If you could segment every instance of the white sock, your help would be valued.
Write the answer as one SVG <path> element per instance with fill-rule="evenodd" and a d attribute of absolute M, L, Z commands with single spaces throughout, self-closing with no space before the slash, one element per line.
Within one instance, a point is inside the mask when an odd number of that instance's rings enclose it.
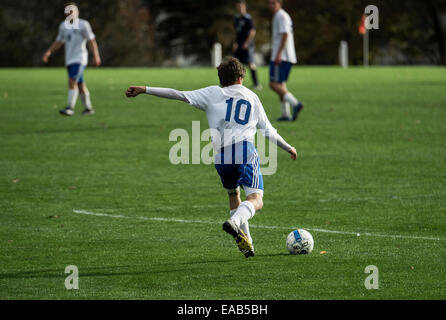
<path fill-rule="evenodd" d="M 246 235 L 251 243 L 252 245 L 253 243 L 253 242 L 252 238 L 250 234 L 249 228 L 249 224 L 247 220 L 246 222 L 243 223 L 240 227 L 242 230 Z"/>
<path fill-rule="evenodd" d="M 249 225 L 248 221 L 246 221 L 246 222 L 240 225 L 240 227 L 247 236 L 252 245 L 252 242 L 253 244 L 252 238 L 250 234 Z M 230 211 L 230 216 L 232 217 L 235 213 L 237 210 L 238 209 L 233 209 L 231 210 Z"/>
<path fill-rule="evenodd" d="M 69 89 L 68 94 L 68 107 L 72 109 L 74 109 L 79 93 L 79 90 L 77 89 Z"/>
<path fill-rule="evenodd" d="M 250 219 L 255 215 L 255 209 L 253 204 L 249 201 L 243 201 L 239 206 L 234 214 L 231 218 L 239 227 Z"/>
<path fill-rule="evenodd" d="M 86 92 L 80 94 L 80 97 L 82 102 L 86 109 L 91 110 L 92 110 L 92 106 L 90 98 L 90 94 L 88 90 L 84 91 Z"/>
<path fill-rule="evenodd" d="M 296 106 L 299 102 L 294 96 L 291 92 L 287 92 L 284 96 L 283 99 L 291 104 L 292 107 Z"/>
<path fill-rule="evenodd" d="M 291 118 L 290 109 L 290 105 L 287 101 L 283 101 L 282 100 L 281 105 L 282 116 L 285 117 Z"/>

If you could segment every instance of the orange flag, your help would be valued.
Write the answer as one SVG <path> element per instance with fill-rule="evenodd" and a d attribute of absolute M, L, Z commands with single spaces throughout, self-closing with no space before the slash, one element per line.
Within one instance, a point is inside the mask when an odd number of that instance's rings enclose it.
<path fill-rule="evenodd" d="M 366 16 L 364 15 L 363 15 L 360 22 L 359 27 L 359 32 L 362 36 L 363 35 L 367 32 L 365 25 Z"/>

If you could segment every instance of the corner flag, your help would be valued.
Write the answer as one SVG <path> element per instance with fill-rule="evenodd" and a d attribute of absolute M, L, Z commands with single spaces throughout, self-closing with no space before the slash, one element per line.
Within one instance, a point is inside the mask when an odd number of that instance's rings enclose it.
<path fill-rule="evenodd" d="M 365 24 L 366 17 L 367 16 L 363 15 L 360 22 L 359 29 L 360 30 L 358 30 L 361 35 L 363 35 L 367 33 L 367 30 Z"/>

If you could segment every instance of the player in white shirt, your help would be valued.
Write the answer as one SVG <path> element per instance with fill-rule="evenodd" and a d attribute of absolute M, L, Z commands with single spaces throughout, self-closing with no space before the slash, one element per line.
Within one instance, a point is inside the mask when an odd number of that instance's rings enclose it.
<path fill-rule="evenodd" d="M 211 138 L 217 153 L 215 160 L 215 167 L 220 176 L 223 186 L 228 192 L 231 218 L 223 224 L 223 230 L 233 236 L 240 250 L 247 257 L 254 256 L 254 250 L 248 222 L 263 205 L 263 180 L 259 164 L 259 158 L 253 143 L 256 129 L 261 129 L 262 133 L 281 148 L 290 153 L 293 160 L 297 158 L 296 150 L 283 139 L 272 126 L 257 95 L 242 84 L 246 72 L 244 66 L 238 59 L 231 57 L 226 57 L 218 68 L 218 74 L 221 86 L 212 86 L 193 91 L 180 91 L 172 89 L 141 86 L 130 86 L 126 92 L 127 97 L 135 97 L 141 93 L 145 93 L 160 97 L 179 100 L 188 103 L 205 112 L 211 129 Z M 246 201 L 241 202 L 240 193 L 240 185 L 245 190 Z"/>
<path fill-rule="evenodd" d="M 70 3 L 65 8 L 66 20 L 60 24 L 57 37 L 48 50 L 44 54 L 42 60 L 47 63 L 51 55 L 63 45 L 65 45 L 65 62 L 68 72 L 69 80 L 68 103 L 66 108 L 59 111 L 63 115 L 72 116 L 74 113 L 74 108 L 79 95 L 85 108 L 82 114 L 87 115 L 93 114 L 94 112 L 91 102 L 89 91 L 83 79 L 83 73 L 88 63 L 88 52 L 85 44 L 88 42 L 93 53 L 94 65 L 99 66 L 101 62 L 95 36 L 88 21 L 79 18 L 79 11 L 76 3 Z"/>
<path fill-rule="evenodd" d="M 282 9 L 282 0 L 269 0 L 268 2 L 270 11 L 274 14 L 272 25 L 272 52 L 270 64 L 270 88 L 280 96 L 282 116 L 277 121 L 295 121 L 303 108 L 303 104 L 297 100 L 293 94 L 287 90 L 286 83 L 293 64 L 297 63 L 296 54 L 294 44 L 293 23 L 288 13 Z M 290 112 L 290 103 L 293 109 L 292 116 Z"/>

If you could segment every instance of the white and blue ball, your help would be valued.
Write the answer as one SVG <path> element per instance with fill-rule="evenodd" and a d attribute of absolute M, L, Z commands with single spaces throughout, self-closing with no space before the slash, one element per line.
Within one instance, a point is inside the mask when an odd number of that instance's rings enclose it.
<path fill-rule="evenodd" d="M 300 254 L 308 254 L 312 252 L 314 245 L 314 241 L 312 235 L 307 231 L 303 229 L 298 229 L 293 231 L 288 235 L 286 243 L 287 248 L 290 253 L 295 255 Z"/>

